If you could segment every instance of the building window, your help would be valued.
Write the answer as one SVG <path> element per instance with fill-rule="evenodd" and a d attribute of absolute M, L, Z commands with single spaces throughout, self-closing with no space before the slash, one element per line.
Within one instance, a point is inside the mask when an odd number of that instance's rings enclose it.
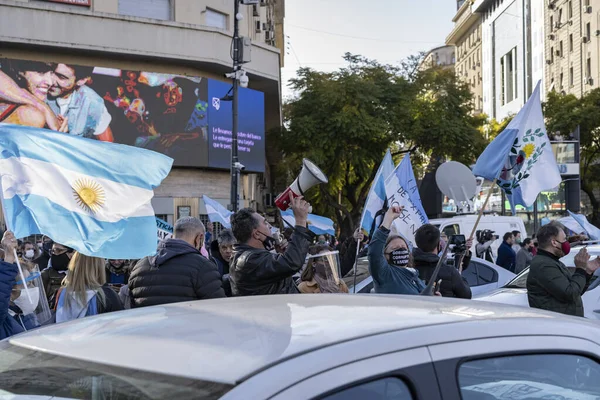
<path fill-rule="evenodd" d="M 564 75 L 561 71 L 559 81 L 559 86 L 561 90 L 563 89 L 564 85 L 563 86 L 564 80 Z"/>
<path fill-rule="evenodd" d="M 572 52 L 573 52 L 574 49 L 573 34 L 570 34 L 569 39 L 569 51 Z"/>
<path fill-rule="evenodd" d="M 590 78 L 592 76 L 591 59 L 592 58 L 587 58 L 586 69 L 586 78 Z"/>
<path fill-rule="evenodd" d="M 550 16 L 550 31 L 553 32 L 554 30 L 554 17 L 552 16 Z"/>
<path fill-rule="evenodd" d="M 563 11 L 563 9 L 562 8 L 559 9 L 558 23 L 559 27 L 562 23 Z"/>
<path fill-rule="evenodd" d="M 119 14 L 123 15 L 146 18 L 165 20 L 172 20 L 171 13 L 172 9 L 170 0 L 119 0 L 118 5 L 118 10 Z"/>
<path fill-rule="evenodd" d="M 591 39 L 591 23 L 588 22 L 586 25 L 586 37 L 588 41 Z"/>
<path fill-rule="evenodd" d="M 550 52 L 550 62 L 553 63 L 554 63 L 554 47 L 551 47 Z"/>
<path fill-rule="evenodd" d="M 225 30 L 227 30 L 227 15 L 223 13 L 209 9 L 206 9 L 205 16 L 205 25 L 207 26 Z"/>
<path fill-rule="evenodd" d="M 570 20 L 573 16 L 573 11 L 572 0 L 569 0 L 568 5 L 568 17 Z"/>
<path fill-rule="evenodd" d="M 562 57 L 563 57 L 564 53 L 563 52 L 563 41 L 560 41 L 559 46 L 559 56 Z"/>
<path fill-rule="evenodd" d="M 516 64 L 517 66 L 517 48 L 515 48 L 501 58 L 501 97 L 502 95 L 501 104 L 503 105 L 511 102 L 518 97 L 517 84 L 518 86 L 518 78 Z"/>
<path fill-rule="evenodd" d="M 570 87 L 573 87 L 574 85 L 574 70 L 572 66 L 569 71 L 569 83 Z"/>

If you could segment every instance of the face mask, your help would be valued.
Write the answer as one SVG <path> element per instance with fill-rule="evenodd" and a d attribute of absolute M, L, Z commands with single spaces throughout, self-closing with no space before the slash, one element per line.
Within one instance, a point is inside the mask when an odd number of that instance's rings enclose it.
<path fill-rule="evenodd" d="M 265 250 L 270 251 L 274 249 L 275 247 L 276 241 L 273 237 L 265 235 L 264 233 L 260 232 L 258 233 L 263 234 L 261 235 L 265 236 L 265 240 L 262 241 Z"/>
<path fill-rule="evenodd" d="M 43 250 L 43 243 L 37 243 L 38 248 L 41 250 Z"/>
<path fill-rule="evenodd" d="M 34 250 L 30 249 L 25 252 L 25 258 L 29 259 L 29 260 L 33 259 L 35 253 Z"/>
<path fill-rule="evenodd" d="M 50 253 L 52 249 L 52 243 L 50 242 L 46 243 L 44 243 L 43 246 L 43 250 L 48 253 Z"/>
<path fill-rule="evenodd" d="M 59 272 L 67 270 L 70 260 L 66 252 L 65 254 L 57 255 L 53 255 L 51 256 L 51 260 L 52 268 Z"/>
<path fill-rule="evenodd" d="M 565 256 L 569 254 L 571 249 L 570 243 L 569 243 L 567 239 L 566 241 L 561 243 L 561 249 Z"/>
<path fill-rule="evenodd" d="M 31 297 L 31 302 L 26 292 L 22 289 L 19 297 L 12 302 L 21 309 L 23 315 L 28 315 L 34 312 L 37 307 L 39 303 L 39 290 L 36 288 L 28 288 L 29 293 Z"/>
<path fill-rule="evenodd" d="M 391 256 L 390 261 L 391 264 L 400 267 L 405 267 L 408 265 L 409 261 L 409 256 L 410 254 L 408 249 L 398 249 L 391 252 L 390 255 Z"/>
<path fill-rule="evenodd" d="M 519 238 L 517 239 L 515 239 L 515 240 L 517 244 L 521 244 L 522 242 L 523 241 Z"/>

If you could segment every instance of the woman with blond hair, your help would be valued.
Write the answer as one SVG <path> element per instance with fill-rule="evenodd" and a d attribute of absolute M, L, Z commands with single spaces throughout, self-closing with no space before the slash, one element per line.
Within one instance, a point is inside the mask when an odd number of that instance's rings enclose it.
<path fill-rule="evenodd" d="M 69 264 L 68 271 L 62 286 L 57 295 L 56 316 L 56 322 L 60 323 L 88 316 L 123 310 L 123 306 L 117 295 L 106 283 L 105 263 L 103 259 L 83 255 L 76 252 Z"/>

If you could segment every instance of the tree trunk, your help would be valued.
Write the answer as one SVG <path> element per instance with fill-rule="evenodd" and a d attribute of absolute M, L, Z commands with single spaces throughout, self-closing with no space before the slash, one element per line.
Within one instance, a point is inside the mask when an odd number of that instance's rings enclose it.
<path fill-rule="evenodd" d="M 581 180 L 581 188 L 588 196 L 590 200 L 592 207 L 592 216 L 591 220 L 592 224 L 597 226 L 600 224 L 599 215 L 599 210 L 600 204 L 594 193 L 593 187 L 587 184 L 585 180 Z"/>

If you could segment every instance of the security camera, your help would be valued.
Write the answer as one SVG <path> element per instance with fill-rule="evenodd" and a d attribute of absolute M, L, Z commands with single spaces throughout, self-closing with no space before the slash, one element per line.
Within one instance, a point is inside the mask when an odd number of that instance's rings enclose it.
<path fill-rule="evenodd" d="M 240 163 L 241 162 L 236 162 L 235 164 L 234 162 L 234 166 L 237 170 L 241 171 L 245 170 L 246 166 Z"/>
<path fill-rule="evenodd" d="M 243 88 L 247 88 L 249 83 L 249 79 L 245 71 L 241 71 L 241 73 L 239 79 L 240 86 Z"/>

